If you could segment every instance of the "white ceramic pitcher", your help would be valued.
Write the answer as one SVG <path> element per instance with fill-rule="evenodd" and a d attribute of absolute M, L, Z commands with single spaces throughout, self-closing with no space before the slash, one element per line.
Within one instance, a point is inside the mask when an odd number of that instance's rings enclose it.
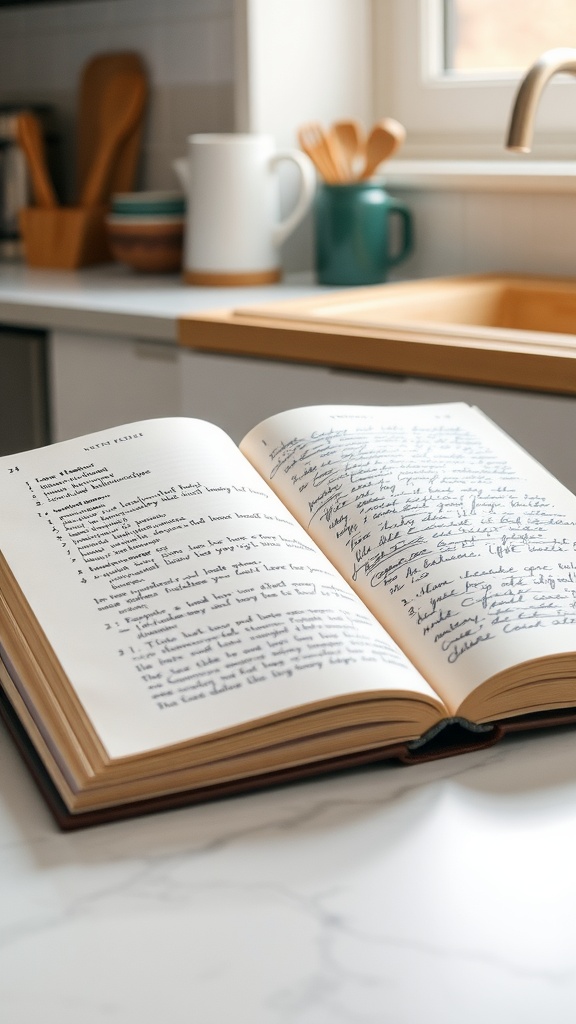
<path fill-rule="evenodd" d="M 184 260 L 184 278 L 190 284 L 229 286 L 271 283 L 281 278 L 279 247 L 304 217 L 314 198 L 316 178 L 312 163 L 306 155 L 297 150 L 276 151 L 273 136 L 261 134 L 193 134 L 188 139 L 188 157 L 175 160 L 173 165 L 188 199 Z M 298 169 L 298 194 L 291 212 L 280 221 L 280 194 L 277 167 L 282 160 L 292 161 Z"/>

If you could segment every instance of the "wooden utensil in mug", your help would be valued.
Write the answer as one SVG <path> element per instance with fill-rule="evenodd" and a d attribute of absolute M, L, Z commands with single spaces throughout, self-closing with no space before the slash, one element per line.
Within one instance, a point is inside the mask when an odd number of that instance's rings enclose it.
<path fill-rule="evenodd" d="M 59 203 L 51 180 L 47 162 L 44 141 L 40 121 L 32 112 L 22 112 L 17 116 L 16 125 L 17 141 L 25 154 L 31 178 L 33 194 L 37 206 L 47 208 L 55 208 Z"/>
<path fill-rule="evenodd" d="M 383 161 L 388 159 L 397 151 L 404 141 L 406 134 L 404 127 L 393 118 L 384 118 L 375 124 L 369 134 L 366 144 L 366 158 L 365 165 L 360 175 L 360 181 L 369 178 Z"/>
<path fill-rule="evenodd" d="M 343 181 L 343 173 L 338 164 L 338 159 L 322 126 L 316 122 L 311 122 L 302 126 L 298 132 L 298 138 L 301 148 L 310 158 L 325 181 L 329 183 L 337 183 Z"/>
<path fill-rule="evenodd" d="M 331 130 L 339 148 L 346 171 L 346 176 L 350 181 L 355 180 L 359 172 L 359 163 L 365 159 L 366 140 L 364 129 L 357 120 L 341 120 L 334 123 Z"/>
<path fill-rule="evenodd" d="M 110 184 L 116 160 L 122 145 L 141 118 L 146 100 L 146 86 L 140 77 L 126 70 L 117 73 L 107 84 L 102 100 L 102 112 L 105 118 L 105 130 L 93 164 L 87 176 L 80 198 L 80 206 L 85 207 L 103 205 L 109 200 L 111 192 Z"/>

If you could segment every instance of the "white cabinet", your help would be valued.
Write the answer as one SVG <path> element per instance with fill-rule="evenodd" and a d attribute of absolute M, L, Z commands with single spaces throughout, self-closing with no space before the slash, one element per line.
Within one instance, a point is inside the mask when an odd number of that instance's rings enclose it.
<path fill-rule="evenodd" d="M 183 349 L 181 353 L 181 402 L 183 414 L 217 422 L 237 443 L 250 428 L 266 417 L 289 408 L 344 400 L 330 397 L 334 393 L 330 386 L 334 375 L 326 368 L 277 361 L 204 353 Z"/>
<path fill-rule="evenodd" d="M 572 444 L 576 419 L 576 398 L 496 388 L 347 371 L 271 360 L 197 352 L 164 343 L 67 331 L 54 331 L 50 337 L 49 362 L 52 440 L 58 440 L 144 418 L 181 415 L 203 418 L 220 425 L 237 443 L 248 430 L 265 417 L 285 409 L 314 404 L 348 404 L 395 405 L 463 401 L 478 406 L 526 448 L 572 490 L 576 491 L 576 446 Z"/>
<path fill-rule="evenodd" d="M 51 411 L 51 437 L 56 441 L 112 426 L 147 418 L 178 415 L 180 399 L 178 350 L 173 345 L 127 338 L 58 330 L 51 333 L 49 345 L 49 384 Z"/>
<path fill-rule="evenodd" d="M 290 408 L 312 404 L 342 404 L 399 405 L 462 401 L 479 407 L 529 451 L 572 490 L 576 492 L 576 447 L 572 442 L 576 420 L 576 398 L 516 390 L 329 369 L 321 367 L 181 350 L 181 414 L 208 419 L 220 425 L 237 441 L 254 425 L 268 415 Z"/>

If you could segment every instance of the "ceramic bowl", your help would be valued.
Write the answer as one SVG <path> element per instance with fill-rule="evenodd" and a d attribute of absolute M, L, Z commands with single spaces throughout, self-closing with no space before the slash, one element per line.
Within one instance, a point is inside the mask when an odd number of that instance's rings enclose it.
<path fill-rule="evenodd" d="M 116 216 L 147 217 L 173 215 L 183 216 L 185 211 L 185 196 L 179 191 L 141 191 L 126 193 L 115 193 L 111 200 L 111 213 Z"/>
<path fill-rule="evenodd" d="M 114 259 L 140 272 L 161 273 L 175 272 L 181 270 L 183 257 L 184 219 L 181 215 L 173 215 L 150 217 L 135 217 L 111 214 L 107 217 L 106 224 L 109 244 Z"/>

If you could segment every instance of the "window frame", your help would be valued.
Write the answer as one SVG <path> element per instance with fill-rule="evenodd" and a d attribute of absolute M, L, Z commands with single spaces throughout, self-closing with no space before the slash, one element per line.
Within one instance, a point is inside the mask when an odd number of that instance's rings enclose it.
<path fill-rule="evenodd" d="M 374 24 L 372 61 L 374 73 L 374 105 L 376 116 L 395 116 L 407 129 L 406 157 L 439 158 L 509 158 L 504 146 L 511 109 L 523 72 L 489 73 L 480 77 L 465 75 L 438 77 L 438 71 L 442 66 L 442 39 L 438 27 L 443 8 L 442 0 L 372 0 Z M 537 114 L 532 158 L 576 159 L 576 77 L 557 75 L 549 82 L 541 99 Z"/>

